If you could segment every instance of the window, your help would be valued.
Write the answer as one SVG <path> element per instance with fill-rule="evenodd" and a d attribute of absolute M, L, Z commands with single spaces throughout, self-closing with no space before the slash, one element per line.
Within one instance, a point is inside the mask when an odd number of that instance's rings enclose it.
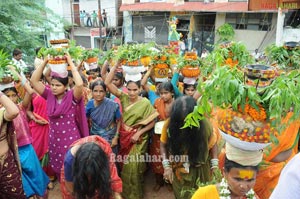
<path fill-rule="evenodd" d="M 286 13 L 284 25 L 285 27 L 300 28 L 300 10 L 292 10 L 287 13 Z"/>
<path fill-rule="evenodd" d="M 272 21 L 272 14 L 270 13 L 229 13 L 227 14 L 226 15 L 226 23 L 229 23 L 233 28 L 238 29 L 256 30 L 261 31 L 269 31 L 271 27 Z"/>

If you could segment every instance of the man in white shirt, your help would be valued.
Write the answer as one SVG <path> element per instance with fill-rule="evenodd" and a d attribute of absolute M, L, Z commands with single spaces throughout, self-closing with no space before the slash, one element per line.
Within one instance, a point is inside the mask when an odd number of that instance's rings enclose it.
<path fill-rule="evenodd" d="M 13 54 L 13 59 L 12 57 L 13 64 L 17 66 L 19 70 L 20 69 L 22 71 L 24 71 L 25 67 L 26 69 L 27 67 L 26 63 L 22 60 L 22 51 L 19 49 L 14 49 Z"/>
<path fill-rule="evenodd" d="M 293 157 L 287 164 L 282 171 L 277 185 L 271 195 L 270 199 L 296 199 L 300 198 L 300 174 L 299 170 L 300 166 L 300 155 L 299 153 Z"/>

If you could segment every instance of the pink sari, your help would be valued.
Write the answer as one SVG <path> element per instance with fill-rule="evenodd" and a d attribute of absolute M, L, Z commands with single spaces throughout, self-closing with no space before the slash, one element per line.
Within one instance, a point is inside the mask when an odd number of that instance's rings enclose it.
<path fill-rule="evenodd" d="M 48 151 L 49 147 L 49 124 L 41 125 L 36 123 L 36 122 L 32 120 L 29 122 L 29 126 L 32 136 L 32 144 L 34 148 L 39 159 L 40 161 Z M 36 118 L 40 120 L 44 120 L 48 122 L 47 108 L 46 110 L 47 104 L 46 100 L 42 97 L 36 94 L 33 94 L 32 104 L 33 108 L 33 113 Z"/>

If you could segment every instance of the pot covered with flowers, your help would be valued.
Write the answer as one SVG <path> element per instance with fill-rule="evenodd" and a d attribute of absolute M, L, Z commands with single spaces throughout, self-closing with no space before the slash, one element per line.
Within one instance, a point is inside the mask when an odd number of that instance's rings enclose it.
<path fill-rule="evenodd" d="M 98 62 L 98 58 L 100 51 L 98 48 L 95 48 L 91 49 L 86 49 L 82 51 L 81 56 L 81 60 L 83 60 L 88 64 L 96 63 Z"/>
<path fill-rule="evenodd" d="M 154 75 L 156 79 L 163 82 L 163 79 L 167 79 L 168 77 L 168 73 L 175 57 L 176 57 L 176 54 L 168 49 L 169 48 L 161 47 L 160 48 L 160 49 L 156 51 L 153 51 L 151 55 L 151 63 L 153 66 Z"/>
<path fill-rule="evenodd" d="M 68 52 L 67 48 L 49 48 L 45 50 L 44 53 L 45 56 L 49 56 L 49 59 L 48 64 L 52 72 L 59 74 L 66 77 L 67 75 L 67 66 L 68 66 L 66 57 L 65 56 L 66 52 L 67 54 Z"/>

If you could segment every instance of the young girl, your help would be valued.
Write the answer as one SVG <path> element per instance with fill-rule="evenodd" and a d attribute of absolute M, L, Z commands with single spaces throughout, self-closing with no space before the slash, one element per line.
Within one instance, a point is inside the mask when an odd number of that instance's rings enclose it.
<path fill-rule="evenodd" d="M 17 137 L 18 149 L 22 171 L 22 181 L 24 190 L 27 198 L 31 197 L 36 195 L 42 197 L 46 194 L 47 186 L 49 182 L 49 178 L 48 177 L 41 168 L 39 160 L 36 154 L 32 145 L 32 138 L 29 130 L 29 126 L 27 120 L 26 109 L 30 100 L 30 94 L 26 93 L 22 103 L 19 104 L 20 113 L 13 121 L 13 127 L 16 133 Z M 17 91 L 15 87 L 11 87 L 3 90 L 3 93 L 8 97 L 17 105 L 19 99 Z"/>
<path fill-rule="evenodd" d="M 67 61 L 71 69 L 71 70 L 75 84 L 72 89 L 68 90 L 68 77 L 63 77 L 59 74 L 52 73 L 51 80 L 50 89 L 46 87 L 43 83 L 39 81 L 42 75 L 43 70 L 49 60 L 46 58 L 41 66 L 37 69 L 36 69 L 32 75 L 31 80 L 34 90 L 44 98 L 47 100 L 47 111 L 50 125 L 49 138 L 49 152 L 50 164 L 58 179 L 59 179 L 64 156 L 70 144 L 79 139 L 88 135 L 88 130 L 87 121 L 84 108 L 84 101 L 82 96 L 83 90 L 83 82 L 79 73 L 73 63 L 70 56 L 66 54 Z"/>
<path fill-rule="evenodd" d="M 123 184 L 123 197 L 130 199 L 134 199 L 143 198 L 143 174 L 146 168 L 146 164 L 144 161 L 132 160 L 138 156 L 143 155 L 147 152 L 149 134 L 148 132 L 154 125 L 154 120 L 158 114 L 147 99 L 140 97 L 139 95 L 141 87 L 140 82 L 128 81 L 127 86 L 128 94 L 121 91 L 112 83 L 116 68 L 118 68 L 115 65 L 111 70 L 106 79 L 105 82 L 109 91 L 117 97 L 120 98 L 123 110 L 120 131 L 120 149 L 119 154 L 123 157 L 129 157 L 129 161 L 124 164 L 121 173 Z"/>
<path fill-rule="evenodd" d="M 110 99 L 105 97 L 106 95 L 106 85 L 101 81 L 94 81 L 91 86 L 93 99 L 88 102 L 86 108 L 86 112 L 87 118 L 91 120 L 90 131 L 90 135 L 98 135 L 100 136 L 110 143 L 112 148 L 115 153 L 117 153 L 118 135 L 119 126 L 119 122 L 121 115 L 118 104 Z"/>
<path fill-rule="evenodd" d="M 188 84 L 184 83 L 183 88 L 183 94 L 186 95 L 193 97 L 196 91 L 196 84 Z"/>
<path fill-rule="evenodd" d="M 154 106 L 157 111 L 159 114 L 158 118 L 158 122 L 155 125 L 155 131 L 153 135 L 152 133 L 152 141 L 150 147 L 150 155 L 159 157 L 160 153 L 160 136 L 161 132 L 157 132 L 163 124 L 166 119 L 169 118 L 170 111 L 174 100 L 174 90 L 172 84 L 169 82 L 163 82 L 158 89 L 159 95 L 160 93 L 160 98 L 156 99 Z M 154 191 L 158 191 L 163 184 L 164 184 L 163 175 L 164 172 L 163 167 L 161 162 L 151 162 L 151 167 L 156 177 L 156 184 L 154 188 Z"/>

